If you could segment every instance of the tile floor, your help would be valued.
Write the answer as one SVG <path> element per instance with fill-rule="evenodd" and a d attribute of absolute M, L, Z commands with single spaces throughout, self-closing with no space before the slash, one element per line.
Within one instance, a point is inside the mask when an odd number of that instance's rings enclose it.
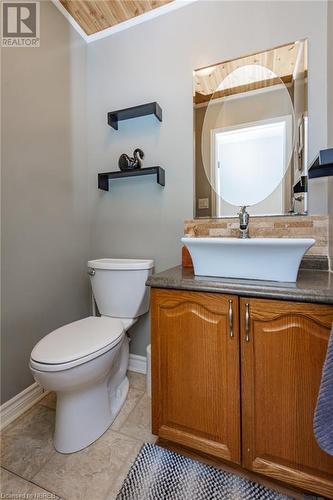
<path fill-rule="evenodd" d="M 64 500 L 111 500 L 115 499 L 123 481 L 140 448 L 144 442 L 155 442 L 156 438 L 150 431 L 150 401 L 145 392 L 146 382 L 144 375 L 129 372 L 130 388 L 127 399 L 120 413 L 110 428 L 102 437 L 89 447 L 77 453 L 66 455 L 55 452 L 52 441 L 55 413 L 55 395 L 51 393 L 18 419 L 4 429 L 1 435 L 1 467 L 0 498 L 26 498 L 45 499 L 60 498 Z"/>

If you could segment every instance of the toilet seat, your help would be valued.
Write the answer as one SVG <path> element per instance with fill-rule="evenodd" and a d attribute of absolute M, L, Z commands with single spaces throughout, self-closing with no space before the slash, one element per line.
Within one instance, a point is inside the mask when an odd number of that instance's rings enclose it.
<path fill-rule="evenodd" d="M 66 325 L 52 332 L 39 341 L 34 348 L 31 354 L 30 363 L 31 367 L 40 371 L 58 371 L 65 370 L 84 363 L 99 356 L 115 347 L 123 338 L 125 333 L 123 323 L 118 319 L 104 316 L 100 317 L 92 316 Z"/>

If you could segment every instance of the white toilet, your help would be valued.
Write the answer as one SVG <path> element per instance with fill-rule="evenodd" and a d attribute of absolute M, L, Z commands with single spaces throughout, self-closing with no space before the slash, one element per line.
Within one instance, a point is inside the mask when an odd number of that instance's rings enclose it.
<path fill-rule="evenodd" d="M 126 374 L 129 360 L 128 338 L 126 332 L 136 321 L 139 316 L 147 312 L 149 308 L 149 289 L 145 283 L 153 267 L 153 260 L 121 259 L 101 259 L 88 262 L 88 271 L 91 281 L 93 293 L 101 317 L 93 316 L 68 324 L 46 335 L 32 350 L 30 361 L 30 367 L 35 380 L 46 389 L 57 392 L 57 401 L 54 443 L 56 450 L 62 453 L 70 453 L 81 450 L 99 438 L 110 426 L 123 405 L 127 395 L 129 384 Z"/>

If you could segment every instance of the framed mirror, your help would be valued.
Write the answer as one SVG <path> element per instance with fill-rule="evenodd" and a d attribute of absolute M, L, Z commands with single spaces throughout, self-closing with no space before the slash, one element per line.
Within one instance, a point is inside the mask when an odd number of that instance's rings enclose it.
<path fill-rule="evenodd" d="M 240 206 L 246 205 L 251 215 L 261 215 L 307 214 L 307 169 L 308 119 L 307 91 L 308 71 L 307 40 L 301 40 L 286 45 L 241 58 L 221 63 L 194 71 L 193 85 L 195 156 L 195 217 L 222 217 L 235 216 Z"/>

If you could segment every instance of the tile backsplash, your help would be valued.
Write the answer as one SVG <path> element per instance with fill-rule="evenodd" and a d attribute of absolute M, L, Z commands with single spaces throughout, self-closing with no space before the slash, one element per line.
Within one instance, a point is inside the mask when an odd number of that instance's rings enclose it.
<path fill-rule="evenodd" d="M 249 233 L 251 237 L 296 237 L 300 238 L 305 237 L 310 237 L 315 239 L 316 243 L 307 253 L 307 255 L 322 256 L 328 256 L 328 242 L 329 216 L 292 216 L 250 217 Z M 238 217 L 233 218 L 207 219 L 196 219 L 184 221 L 184 234 L 189 236 L 202 237 L 206 236 L 215 237 L 238 237 L 239 233 L 239 223 Z"/>

